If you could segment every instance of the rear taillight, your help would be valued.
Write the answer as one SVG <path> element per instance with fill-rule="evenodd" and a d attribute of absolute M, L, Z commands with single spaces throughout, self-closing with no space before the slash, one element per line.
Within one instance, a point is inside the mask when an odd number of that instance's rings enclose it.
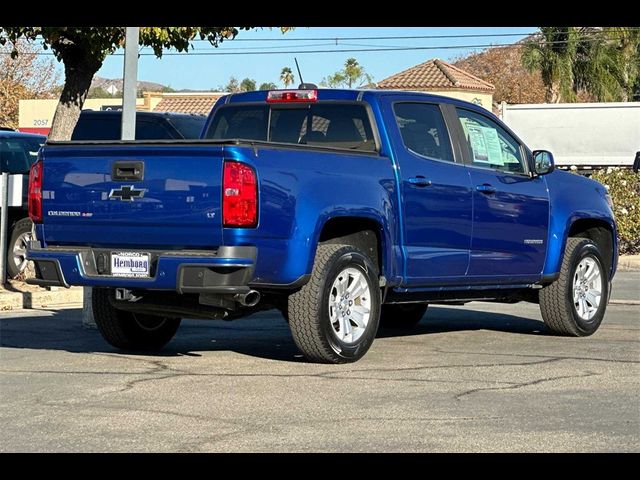
<path fill-rule="evenodd" d="M 31 166 L 29 177 L 28 200 L 28 206 L 29 216 L 33 222 L 42 222 L 42 189 L 43 167 L 42 161 L 38 161 Z"/>
<path fill-rule="evenodd" d="M 245 164 L 233 161 L 225 161 L 224 166 L 222 194 L 223 227 L 255 227 L 257 224 L 257 180 L 255 171 L 249 166 Z"/>

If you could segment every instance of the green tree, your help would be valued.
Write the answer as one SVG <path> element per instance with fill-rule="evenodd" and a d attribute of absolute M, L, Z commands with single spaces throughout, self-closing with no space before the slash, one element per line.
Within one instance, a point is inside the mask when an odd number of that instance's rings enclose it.
<path fill-rule="evenodd" d="M 262 83 L 259 88 L 259 90 L 275 90 L 278 88 L 276 84 L 272 82 L 267 82 L 269 83 Z"/>
<path fill-rule="evenodd" d="M 161 90 L 162 93 L 175 93 L 176 91 L 175 89 L 170 86 L 164 86 Z"/>
<path fill-rule="evenodd" d="M 289 67 L 284 67 L 281 72 L 280 76 L 280 80 L 284 83 L 285 88 L 288 88 L 288 86 L 294 83 L 295 79 L 291 68 Z"/>
<path fill-rule="evenodd" d="M 256 82 L 254 79 L 246 78 L 240 82 L 240 87 L 241 91 L 249 92 L 250 91 L 255 91 L 256 89 Z"/>
<path fill-rule="evenodd" d="M 584 33 L 577 43 L 576 56 L 573 63 L 574 90 L 576 93 L 585 92 L 594 100 L 603 102 L 620 101 L 624 98 L 624 88 L 622 84 L 622 73 L 624 68 L 616 51 L 616 47 L 604 31 Z"/>
<path fill-rule="evenodd" d="M 622 90 L 622 101 L 632 101 L 634 97 L 634 88 L 640 88 L 640 30 L 636 27 L 605 27 L 603 30 L 605 37 L 610 41 L 614 48 L 616 58 L 616 62 L 619 66 L 618 70 L 618 77 Z"/>
<path fill-rule="evenodd" d="M 331 88 L 338 88 L 344 85 L 346 81 L 346 76 L 341 72 L 339 71 L 322 79 L 319 85 Z"/>
<path fill-rule="evenodd" d="M 227 84 L 223 87 L 222 91 L 226 92 L 235 93 L 242 91 L 240 85 L 240 84 L 237 78 L 233 76 L 231 76 Z"/>
<path fill-rule="evenodd" d="M 545 101 L 549 103 L 558 103 L 562 101 L 570 101 L 575 97 L 574 86 L 574 62 L 578 47 L 579 33 L 575 27 L 540 27 L 540 35 L 525 41 L 522 57 L 522 63 L 530 71 L 539 70 L 546 89 Z"/>
<path fill-rule="evenodd" d="M 354 58 L 348 58 L 345 62 L 343 69 L 325 78 L 321 81 L 321 85 L 330 87 L 331 88 L 343 87 L 352 88 L 361 86 L 372 82 L 373 77 L 367 73 L 362 65 Z"/>
<path fill-rule="evenodd" d="M 70 138 L 89 90 L 94 75 L 101 67 L 106 57 L 124 45 L 126 27 L 0 27 L 0 46 L 9 43 L 14 45 L 21 39 L 31 42 L 40 41 L 45 49 L 50 49 L 57 60 L 64 63 L 65 82 L 52 124 L 50 139 L 65 140 Z M 157 57 L 161 57 L 164 50 L 173 48 L 180 52 L 186 52 L 192 45 L 192 41 L 197 38 L 209 41 L 214 47 L 226 39 L 232 39 L 242 30 L 247 30 L 253 27 L 140 27 L 140 45 L 152 48 Z M 11 55 L 16 56 L 20 53 L 14 48 Z M 281 27 L 281 31 L 286 32 L 291 27 Z"/>

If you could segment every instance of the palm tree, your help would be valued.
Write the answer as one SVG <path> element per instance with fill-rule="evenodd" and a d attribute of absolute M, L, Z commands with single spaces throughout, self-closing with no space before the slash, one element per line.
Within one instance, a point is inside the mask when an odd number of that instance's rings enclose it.
<path fill-rule="evenodd" d="M 576 55 L 573 66 L 574 74 L 574 92 L 584 91 L 590 94 L 596 101 L 603 102 L 622 101 L 625 96 L 625 89 L 623 75 L 626 70 L 625 63 L 619 54 L 617 47 L 617 42 L 613 41 L 609 33 L 602 31 L 595 31 L 585 28 L 582 32 L 582 38 L 578 41 Z"/>
<path fill-rule="evenodd" d="M 284 67 L 281 72 L 280 79 L 284 84 L 286 89 L 290 85 L 294 83 L 295 79 L 295 78 L 290 67 Z"/>
<path fill-rule="evenodd" d="M 545 101 L 549 103 L 558 103 L 562 101 L 570 101 L 575 97 L 574 84 L 574 62 L 578 47 L 579 33 L 575 27 L 540 27 L 541 34 L 525 42 L 522 57 L 522 64 L 531 72 L 539 69 L 546 89 Z"/>
<path fill-rule="evenodd" d="M 619 81 L 623 90 L 622 101 L 631 101 L 633 97 L 634 88 L 640 79 L 640 29 L 628 27 L 604 27 L 604 34 L 608 37 L 615 48 L 616 60 L 620 67 L 618 73 Z"/>

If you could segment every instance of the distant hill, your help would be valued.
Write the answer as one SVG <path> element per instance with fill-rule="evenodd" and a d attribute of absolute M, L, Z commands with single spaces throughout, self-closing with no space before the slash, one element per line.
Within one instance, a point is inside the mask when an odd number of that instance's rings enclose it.
<path fill-rule="evenodd" d="M 115 92 L 121 92 L 123 88 L 123 79 L 111 79 L 95 76 L 89 89 L 100 88 L 108 92 L 110 88 L 115 87 Z M 153 82 L 143 81 L 137 81 L 137 90 L 148 91 L 162 91 L 165 87 L 165 85 Z"/>

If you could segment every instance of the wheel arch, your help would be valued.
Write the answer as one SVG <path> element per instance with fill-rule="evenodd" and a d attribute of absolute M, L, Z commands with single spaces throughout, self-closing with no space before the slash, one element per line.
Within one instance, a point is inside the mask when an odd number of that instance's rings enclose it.
<path fill-rule="evenodd" d="M 603 257 L 604 265 L 611 279 L 615 271 L 617 255 L 617 245 L 616 236 L 613 227 L 607 222 L 600 219 L 580 218 L 573 222 L 568 230 L 567 237 L 587 238 L 593 241 L 598 247 Z"/>
<path fill-rule="evenodd" d="M 381 220 L 377 218 L 360 215 L 336 215 L 325 218 L 318 229 L 314 248 L 315 252 L 319 244 L 349 244 L 359 248 L 369 256 L 378 269 L 381 275 L 389 278 L 389 259 L 393 257 L 390 248 L 391 243 L 387 235 L 388 229 L 385 229 Z"/>

